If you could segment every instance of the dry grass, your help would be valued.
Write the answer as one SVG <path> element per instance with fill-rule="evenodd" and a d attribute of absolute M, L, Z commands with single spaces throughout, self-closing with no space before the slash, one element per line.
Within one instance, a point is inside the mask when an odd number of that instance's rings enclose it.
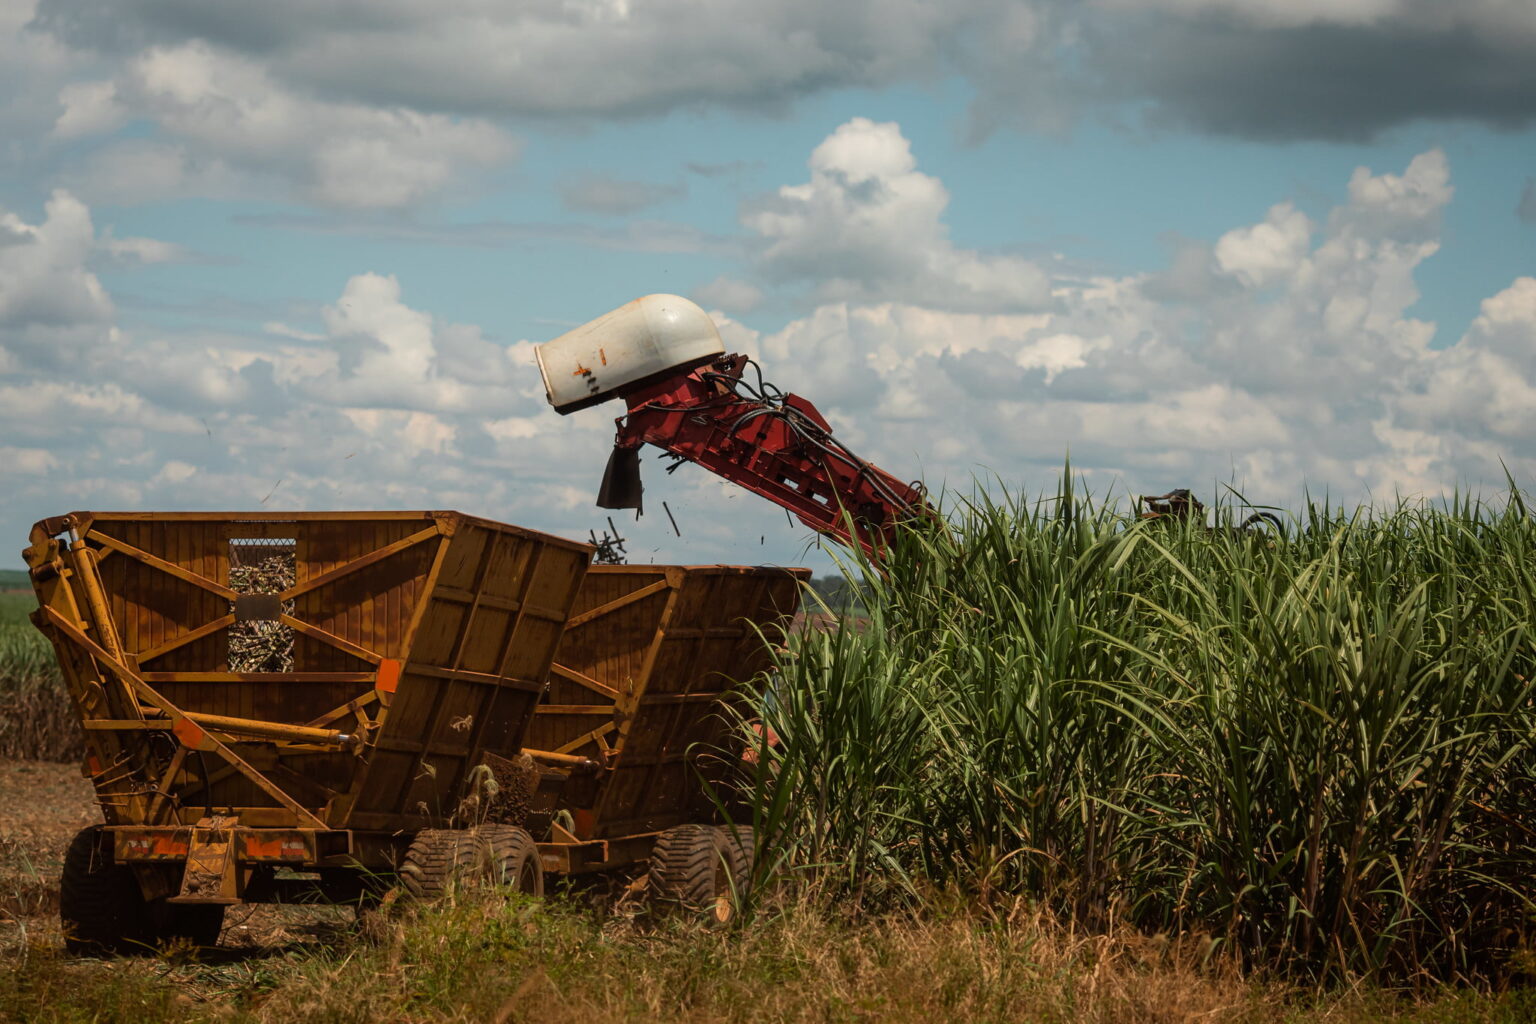
<path fill-rule="evenodd" d="M 794 901 L 738 933 L 723 934 L 688 924 L 606 916 L 568 901 L 513 898 L 406 911 L 360 933 L 311 925 L 301 940 L 291 935 L 196 962 L 175 954 L 107 962 L 66 960 L 44 928 L 4 954 L 11 970 L 0 969 L 0 1019 L 39 1021 L 135 1020 L 264 1022 L 481 1021 L 587 1024 L 593 1020 L 708 1022 L 1011 1021 L 1163 1024 L 1309 1022 L 1512 1022 L 1529 1020 L 1536 1002 L 1524 991 L 1496 996 L 1446 991 L 1412 999 L 1376 991 L 1318 996 L 1242 976 L 1229 964 L 1206 959 L 1199 942 L 1169 943 L 1142 937 L 1080 936 L 1026 911 L 1011 919 L 957 912 L 847 920 L 832 908 Z"/>

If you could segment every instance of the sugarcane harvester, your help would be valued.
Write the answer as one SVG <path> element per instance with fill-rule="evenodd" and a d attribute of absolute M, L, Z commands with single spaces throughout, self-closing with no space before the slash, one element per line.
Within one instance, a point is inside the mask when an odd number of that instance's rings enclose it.
<path fill-rule="evenodd" d="M 639 450 L 649 443 L 677 460 L 692 462 L 783 507 L 810 528 L 875 556 L 892 541 L 899 522 L 929 512 L 920 484 L 903 482 L 858 456 L 834 436 L 831 426 L 811 402 L 765 382 L 758 364 L 741 354 L 729 354 L 711 317 L 693 302 L 675 295 L 655 294 L 636 299 L 535 349 L 549 402 L 563 415 L 611 400 L 623 400 L 627 412 L 616 419 L 617 433 L 596 504 L 609 509 L 642 509 Z"/>

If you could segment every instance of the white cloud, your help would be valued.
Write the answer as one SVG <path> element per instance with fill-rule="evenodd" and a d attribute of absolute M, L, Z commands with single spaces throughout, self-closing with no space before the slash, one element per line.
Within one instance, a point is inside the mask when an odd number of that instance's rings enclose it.
<path fill-rule="evenodd" d="M 822 142 L 810 156 L 810 182 L 780 188 L 775 194 L 758 199 L 741 219 L 762 241 L 758 269 L 772 280 L 813 282 L 817 298 L 868 301 L 900 298 L 937 308 L 966 309 L 1030 308 L 1043 304 L 1048 296 L 1047 277 L 1033 262 L 1006 255 L 987 255 L 953 246 L 942 218 L 950 197 L 940 180 L 919 172 L 909 143 L 896 124 L 853 118 Z"/>
<path fill-rule="evenodd" d="M 53 136 L 63 139 L 99 134 L 114 130 L 127 119 L 128 111 L 119 101 L 115 84 L 109 81 L 72 81 L 59 92 L 59 102 L 63 109 L 53 127 Z"/>
<path fill-rule="evenodd" d="M 72 84 L 60 97 L 65 109 L 54 130 L 60 136 L 83 136 L 109 131 L 127 117 L 145 118 L 158 128 L 161 138 L 117 141 L 98 152 L 80 180 L 83 187 L 118 201 L 200 193 L 222 195 L 274 179 L 320 205 L 359 208 L 394 208 L 412 205 L 444 188 L 464 172 L 494 167 L 514 158 L 519 147 L 504 130 L 480 118 L 459 119 L 410 109 L 318 100 L 275 81 L 264 64 L 195 40 L 173 46 L 151 47 L 129 61 L 115 81 Z"/>
<path fill-rule="evenodd" d="M 193 478 L 198 472 L 196 467 L 186 462 L 176 459 L 166 461 L 151 479 L 152 484 L 180 484 Z"/>
<path fill-rule="evenodd" d="M 1480 315 L 1456 345 L 1431 354 L 1417 370 L 1414 385 L 1399 399 L 1406 423 L 1423 431 L 1452 426 L 1463 437 L 1496 440 L 1502 451 L 1536 460 L 1536 277 L 1520 277 L 1506 289 L 1483 301 Z M 1484 458 L 1480 468 L 1488 472 L 1490 459 Z"/>
<path fill-rule="evenodd" d="M 41 448 L 23 448 L 11 446 L 0 446 L 0 480 L 43 476 L 56 469 L 59 464 L 57 458 L 48 450 Z"/>
<path fill-rule="evenodd" d="M 763 299 L 763 292 L 757 286 L 730 276 L 723 275 L 691 290 L 691 297 L 702 306 L 719 308 L 728 312 L 741 314 L 749 312 L 757 307 Z"/>
<path fill-rule="evenodd" d="M 321 333 L 297 329 L 278 321 L 270 321 L 262 325 L 263 330 L 269 334 L 304 341 L 314 342 L 325 341 L 326 335 Z"/>
<path fill-rule="evenodd" d="M 411 308 L 402 300 L 401 286 L 395 277 L 365 272 L 350 279 L 338 301 L 322 310 L 326 359 L 313 356 L 289 361 L 283 375 L 316 400 L 357 408 L 385 407 L 429 412 L 505 412 L 519 397 L 503 349 L 485 340 L 477 327 L 436 323 L 430 314 Z M 313 336 L 287 328 L 283 333 L 296 337 Z"/>
<path fill-rule="evenodd" d="M 13 213 L 0 211 L 0 353 L 8 353 L 8 359 L 61 363 L 111 339 L 114 305 L 89 264 L 100 247 L 88 208 L 71 194 L 56 190 L 45 205 L 43 221 L 31 225 Z"/>
<path fill-rule="evenodd" d="M 1290 203 L 1282 203 L 1271 209 L 1265 222 L 1248 228 L 1234 229 L 1221 237 L 1215 248 L 1215 258 L 1220 270 L 1237 278 L 1249 287 L 1265 287 L 1293 272 L 1310 249 L 1311 224 L 1308 218 Z"/>

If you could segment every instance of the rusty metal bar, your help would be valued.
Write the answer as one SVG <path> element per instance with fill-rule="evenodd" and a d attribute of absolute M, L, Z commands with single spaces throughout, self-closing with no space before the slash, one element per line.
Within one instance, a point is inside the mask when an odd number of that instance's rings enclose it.
<path fill-rule="evenodd" d="M 601 767 L 598 762 L 586 757 L 564 753 L 545 751 L 524 748 L 523 752 L 534 760 L 562 767 L 577 768 L 596 768 Z"/>
<path fill-rule="evenodd" d="M 197 712 L 181 711 L 182 715 L 203 727 L 225 733 L 268 739 L 312 743 L 328 744 L 345 747 L 355 743 L 354 737 L 337 730 L 255 720 Z"/>

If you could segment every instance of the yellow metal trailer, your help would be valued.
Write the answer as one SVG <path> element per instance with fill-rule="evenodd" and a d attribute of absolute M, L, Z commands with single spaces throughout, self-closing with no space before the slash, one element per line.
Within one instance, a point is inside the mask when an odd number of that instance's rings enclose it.
<path fill-rule="evenodd" d="M 517 756 L 591 555 L 591 546 L 453 512 L 221 513 L 76 513 L 37 523 L 25 554 L 40 606 L 33 619 L 52 642 L 85 730 L 88 774 L 96 789 L 106 824 L 81 832 L 67 854 L 61 896 L 65 923 L 75 948 L 118 948 L 177 936 L 210 943 L 229 903 L 281 898 L 295 887 L 332 900 L 365 896 L 379 878 L 430 895 L 453 870 L 482 869 L 535 891 L 543 884 L 532 837 L 509 823 L 464 830 L 459 812 L 484 760 Z"/>

